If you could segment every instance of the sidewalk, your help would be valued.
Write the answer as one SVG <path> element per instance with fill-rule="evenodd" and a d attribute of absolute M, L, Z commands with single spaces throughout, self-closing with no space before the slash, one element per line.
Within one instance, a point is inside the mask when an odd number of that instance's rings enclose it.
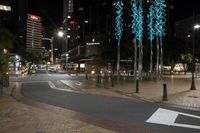
<path fill-rule="evenodd" d="M 190 90 L 191 84 L 191 77 L 187 75 L 188 76 L 182 75 L 184 76 L 170 76 L 164 77 L 162 81 L 145 81 L 147 80 L 140 81 L 139 86 L 139 93 L 135 93 L 136 91 L 136 85 L 134 80 L 127 80 L 127 76 L 119 81 L 116 81 L 114 87 L 112 87 L 110 78 L 106 81 L 101 79 L 101 83 L 97 83 L 96 79 L 92 79 L 92 78 L 88 81 L 86 82 L 92 82 L 100 86 L 108 91 L 110 91 L 115 92 L 127 97 L 132 98 L 138 98 L 138 99 L 150 102 L 167 104 L 173 106 L 194 110 L 196 110 L 200 111 L 200 79 L 198 78 L 195 79 L 195 83 L 197 90 Z M 163 101 L 163 86 L 164 82 L 167 86 L 168 96 L 168 101 Z"/>
<path fill-rule="evenodd" d="M 0 99 L 0 133 L 98 133 L 115 133 L 115 132 L 92 124 L 85 121 L 80 120 L 78 119 L 82 117 L 81 114 L 65 109 L 47 105 L 41 105 L 42 107 L 47 106 L 49 107 L 45 108 L 41 108 L 34 105 L 35 106 L 30 106 L 19 101 L 17 101 L 11 97 L 10 96 L 10 95 L 15 84 L 13 83 L 12 82 L 9 88 L 4 88 L 4 94 Z M 114 128 L 119 128 L 116 124 Z"/>

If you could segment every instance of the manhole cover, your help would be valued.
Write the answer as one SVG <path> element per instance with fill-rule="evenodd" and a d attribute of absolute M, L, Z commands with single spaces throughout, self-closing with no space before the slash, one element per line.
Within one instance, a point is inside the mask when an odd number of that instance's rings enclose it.
<path fill-rule="evenodd" d="M 189 96 L 187 97 L 194 98 L 198 98 L 198 96 Z"/>

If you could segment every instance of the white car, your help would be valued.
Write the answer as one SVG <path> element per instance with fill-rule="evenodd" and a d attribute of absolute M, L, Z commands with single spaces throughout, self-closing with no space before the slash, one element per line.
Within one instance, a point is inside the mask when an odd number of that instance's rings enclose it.
<path fill-rule="evenodd" d="M 49 72 L 57 72 L 57 68 L 53 66 L 50 66 L 48 69 Z"/>

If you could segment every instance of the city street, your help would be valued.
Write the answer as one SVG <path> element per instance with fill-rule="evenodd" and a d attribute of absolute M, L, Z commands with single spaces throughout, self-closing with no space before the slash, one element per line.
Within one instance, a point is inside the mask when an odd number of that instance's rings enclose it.
<path fill-rule="evenodd" d="M 39 102 L 48 104 L 68 109 L 89 115 L 95 118 L 109 120 L 113 121 L 117 123 L 121 123 L 129 125 L 133 125 L 139 128 L 144 129 L 148 129 L 153 132 L 177 132 L 185 132 L 196 133 L 200 128 L 200 113 L 195 111 L 180 109 L 151 103 L 147 103 L 134 99 L 125 99 L 114 97 L 105 96 L 97 95 L 93 95 L 86 93 L 80 89 L 80 91 L 75 88 L 75 91 L 70 85 L 66 86 L 63 82 L 65 80 L 71 81 L 71 85 L 74 80 L 74 82 L 81 81 L 81 77 L 76 77 L 51 73 L 47 73 L 44 71 L 40 71 L 37 75 L 21 78 L 14 81 L 18 81 L 22 83 L 22 89 L 21 87 L 22 94 L 26 97 Z M 55 81 L 61 81 L 62 85 L 61 87 L 57 87 Z M 82 82 L 78 83 L 82 85 Z"/>

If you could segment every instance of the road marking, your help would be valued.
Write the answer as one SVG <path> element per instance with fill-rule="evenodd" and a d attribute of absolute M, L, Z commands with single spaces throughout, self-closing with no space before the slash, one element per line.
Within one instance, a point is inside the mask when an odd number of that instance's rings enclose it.
<path fill-rule="evenodd" d="M 58 88 L 50 81 L 48 81 L 49 86 L 53 89 L 62 91 L 73 92 L 77 92 L 75 91 L 70 89 L 66 89 Z"/>
<path fill-rule="evenodd" d="M 43 83 L 48 81 L 23 81 L 20 83 Z"/>
<path fill-rule="evenodd" d="M 200 119 L 200 116 L 193 115 L 185 113 L 169 110 L 161 108 L 158 108 L 156 112 L 154 112 L 152 116 L 145 122 L 150 123 L 165 125 L 171 126 L 182 127 L 196 129 L 200 129 L 200 126 L 195 125 L 183 124 L 179 123 L 175 123 L 176 119 L 177 119 L 178 115 L 182 115 L 194 118 Z"/>
<path fill-rule="evenodd" d="M 52 77 L 52 75 L 48 73 L 49 74 L 47 75 Z"/>
<path fill-rule="evenodd" d="M 64 80 L 60 80 L 61 82 L 68 86 L 69 86 L 68 81 Z"/>
<path fill-rule="evenodd" d="M 75 84 L 80 86 L 82 83 L 78 81 L 77 80 Z"/>

